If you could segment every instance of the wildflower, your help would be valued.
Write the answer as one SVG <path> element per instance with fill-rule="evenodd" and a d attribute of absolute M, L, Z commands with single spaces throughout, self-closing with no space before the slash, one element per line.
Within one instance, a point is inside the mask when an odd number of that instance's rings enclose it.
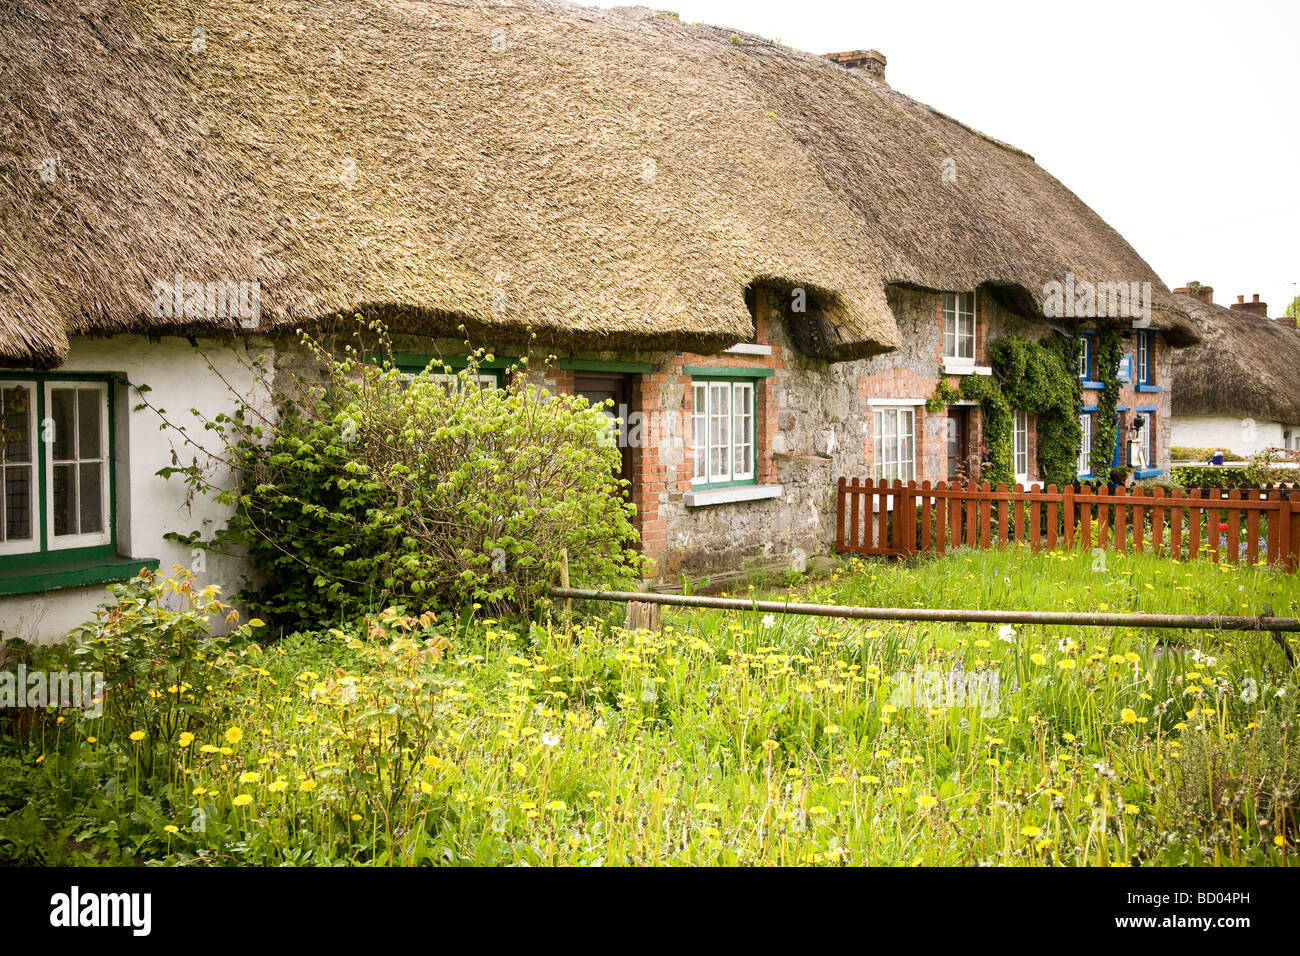
<path fill-rule="evenodd" d="M 927 810 L 935 806 L 939 802 L 936 798 L 930 795 L 923 795 L 917 798 L 917 803 L 920 809 Z"/>
<path fill-rule="evenodd" d="M 179 828 L 177 826 L 169 824 L 164 827 L 165 832 L 172 834 L 179 832 Z"/>
<path fill-rule="evenodd" d="M 243 734 L 242 730 L 236 726 L 232 726 L 225 731 L 224 738 L 230 744 L 237 744 L 242 740 Z"/>
<path fill-rule="evenodd" d="M 307 793 L 313 791 L 316 787 L 316 781 L 309 779 L 301 781 L 299 788 L 300 792 Z"/>
<path fill-rule="evenodd" d="M 775 623 L 775 618 L 774 614 L 766 614 L 762 619 L 762 623 L 763 627 L 768 628 L 773 627 Z"/>
<path fill-rule="evenodd" d="M 1285 846 L 1285 837 L 1281 835 L 1274 836 L 1273 842 L 1275 846 L 1281 848 Z"/>
<path fill-rule="evenodd" d="M 245 806 L 251 803 L 253 798 L 248 794 L 239 794 L 232 801 L 234 806 L 239 807 Z"/>
<path fill-rule="evenodd" d="M 1136 713 L 1130 708 L 1124 708 L 1121 713 L 1122 722 L 1126 724 L 1136 724 L 1138 720 Z"/>
<path fill-rule="evenodd" d="M 178 742 L 179 746 L 183 749 L 188 748 L 195 738 L 193 733 L 188 732 L 184 732 L 179 735 Z"/>
<path fill-rule="evenodd" d="M 1031 825 L 1025 825 L 1020 831 L 1022 835 L 1030 837 L 1037 837 L 1041 835 L 1041 828 Z"/>
<path fill-rule="evenodd" d="M 542 744 L 549 748 L 557 746 L 560 741 L 559 735 L 552 732 L 544 732 L 541 737 Z"/>
<path fill-rule="evenodd" d="M 999 627 L 998 634 L 999 639 L 1004 642 L 1014 644 L 1017 634 L 1016 628 L 1009 624 L 1004 624 Z"/>
<path fill-rule="evenodd" d="M 241 785 L 249 783 L 256 782 L 260 779 L 260 775 L 255 772 L 249 771 L 240 775 L 238 781 Z"/>
<path fill-rule="evenodd" d="M 1046 663 L 1046 659 L 1044 655 L 1040 653 L 1034 653 L 1030 658 L 1033 663 L 1038 666 L 1044 666 Z"/>
<path fill-rule="evenodd" d="M 282 792 L 287 789 L 287 781 L 278 778 L 277 780 L 268 785 L 268 790 L 273 793 L 277 793 Z"/>
<path fill-rule="evenodd" d="M 146 736 L 144 732 L 138 730 L 133 732 L 129 735 L 129 739 L 133 742 L 138 742 L 143 740 Z"/>

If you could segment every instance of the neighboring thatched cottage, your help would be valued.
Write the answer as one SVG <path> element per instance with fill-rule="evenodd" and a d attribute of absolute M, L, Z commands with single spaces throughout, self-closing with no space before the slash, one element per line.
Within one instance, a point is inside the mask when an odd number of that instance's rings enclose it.
<path fill-rule="evenodd" d="M 0 84 L 3 101 L 0 357 L 10 440 L 5 451 L 0 563 L 0 630 L 7 636 L 55 636 L 88 615 L 109 582 L 149 562 L 192 564 L 195 555 L 163 534 L 213 529 L 227 514 L 155 473 L 194 454 L 135 405 L 135 387 L 180 420 L 192 406 L 214 415 L 254 383 L 237 357 L 300 365 L 292 333 L 356 311 L 388 322 L 408 363 L 463 353 L 465 336 L 504 355 L 559 356 L 543 379 L 667 425 L 625 456 L 643 549 L 656 560 L 656 586 L 827 551 L 834 532 L 834 481 L 842 475 L 944 480 L 980 458 L 982 410 L 970 401 L 926 413 L 938 384 L 989 373 L 989 345 L 1002 336 L 1077 335 L 1103 322 L 1124 328 L 1154 382 L 1169 380 L 1169 348 L 1196 340 L 1183 309 L 1134 250 L 1087 206 L 1025 155 L 889 88 L 879 53 L 812 56 L 748 34 L 679 22 L 675 15 L 638 8 L 604 11 L 539 0 L 494 3 L 316 0 L 312 3 L 154 0 L 46 0 L 0 10 Z M 1058 309 L 1061 288 L 1145 288 L 1143 315 Z M 1019 478 L 1037 479 L 1035 423 L 1017 414 L 1014 457 Z M 1166 391 L 1154 402 L 1155 462 L 1168 460 Z M 208 557 L 204 579 L 238 587 L 240 564 Z"/>
<path fill-rule="evenodd" d="M 1242 295 L 1229 308 L 1214 304 L 1211 286 L 1174 289 L 1203 337 L 1200 345 L 1177 351 L 1173 362 L 1178 388 L 1174 395 L 1172 445 L 1217 450 L 1248 457 L 1269 448 L 1300 449 L 1300 333 L 1293 319 L 1270 319 L 1257 294 L 1247 303 Z"/>

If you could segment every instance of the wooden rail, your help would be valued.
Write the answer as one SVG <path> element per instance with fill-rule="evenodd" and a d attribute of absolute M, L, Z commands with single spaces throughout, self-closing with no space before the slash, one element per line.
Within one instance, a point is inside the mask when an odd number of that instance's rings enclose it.
<path fill-rule="evenodd" d="M 1029 489 L 977 483 L 886 482 L 839 478 L 837 493 L 836 549 L 843 553 L 902 556 L 931 552 L 940 554 L 957 547 L 984 549 L 1027 543 L 1033 551 L 1061 549 L 1138 551 L 1191 559 L 1207 555 L 1214 561 L 1269 563 L 1295 571 L 1300 565 L 1300 494 L 1280 490 L 1230 489 L 1177 489 L 1074 486 Z"/>

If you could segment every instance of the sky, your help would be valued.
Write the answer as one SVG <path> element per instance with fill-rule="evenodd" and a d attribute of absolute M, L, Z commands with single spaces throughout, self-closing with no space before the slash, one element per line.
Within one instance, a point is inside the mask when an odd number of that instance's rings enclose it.
<path fill-rule="evenodd" d="M 1236 0 L 1232 3 L 1135 1 L 1091 3 L 921 0 L 888 3 L 844 0 L 661 0 L 646 5 L 676 11 L 685 22 L 703 22 L 754 33 L 815 54 L 877 48 L 888 60 L 886 78 L 893 88 L 1027 152 L 1121 233 L 1171 289 L 1194 280 L 1215 287 L 1215 302 L 1225 305 L 1258 292 L 1276 318 L 1300 291 L 1300 0 Z M 588 5 L 611 7 L 620 3 L 587 0 Z"/>

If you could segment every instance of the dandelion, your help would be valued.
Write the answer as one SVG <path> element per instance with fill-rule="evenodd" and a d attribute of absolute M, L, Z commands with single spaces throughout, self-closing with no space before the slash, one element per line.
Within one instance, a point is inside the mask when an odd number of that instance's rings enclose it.
<path fill-rule="evenodd" d="M 189 747 L 195 738 L 194 734 L 188 732 L 184 732 L 179 735 L 178 742 L 179 747 L 183 749 Z"/>
<path fill-rule="evenodd" d="M 1040 827 L 1031 825 L 1027 825 L 1021 828 L 1021 835 L 1033 838 L 1040 836 L 1042 832 Z"/>
<path fill-rule="evenodd" d="M 225 731 L 224 738 L 229 744 L 237 744 L 243 739 L 243 732 L 238 726 L 232 726 Z"/>
<path fill-rule="evenodd" d="M 1121 713 L 1121 719 L 1124 724 L 1134 724 L 1138 723 L 1138 718 L 1135 712 L 1130 708 L 1124 708 Z"/>
<path fill-rule="evenodd" d="M 917 798 L 918 807 L 922 810 L 927 810 L 935 806 L 939 802 L 936 798 L 930 795 L 922 795 Z"/>
<path fill-rule="evenodd" d="M 299 792 L 308 793 L 314 790 L 317 785 L 315 781 L 310 779 L 305 779 L 300 783 Z"/>
<path fill-rule="evenodd" d="M 253 798 L 248 794 L 239 794 L 232 801 L 234 806 L 239 807 L 245 806 L 251 803 Z"/>
<path fill-rule="evenodd" d="M 1046 659 L 1044 655 L 1040 653 L 1035 653 L 1031 655 L 1031 661 L 1036 665 L 1040 667 L 1046 665 Z"/>
<path fill-rule="evenodd" d="M 133 742 L 141 742 L 146 736 L 143 731 L 138 730 L 133 732 L 129 735 L 129 739 Z"/>
<path fill-rule="evenodd" d="M 169 834 L 174 834 L 179 832 L 179 828 L 177 826 L 169 824 L 164 827 L 163 830 Z"/>
<path fill-rule="evenodd" d="M 541 739 L 542 744 L 549 748 L 553 748 L 559 744 L 560 740 L 559 735 L 549 731 L 543 733 L 540 739 Z"/>
<path fill-rule="evenodd" d="M 249 771 L 240 775 L 238 781 L 240 785 L 256 782 L 260 779 L 260 775 L 255 772 Z"/>

